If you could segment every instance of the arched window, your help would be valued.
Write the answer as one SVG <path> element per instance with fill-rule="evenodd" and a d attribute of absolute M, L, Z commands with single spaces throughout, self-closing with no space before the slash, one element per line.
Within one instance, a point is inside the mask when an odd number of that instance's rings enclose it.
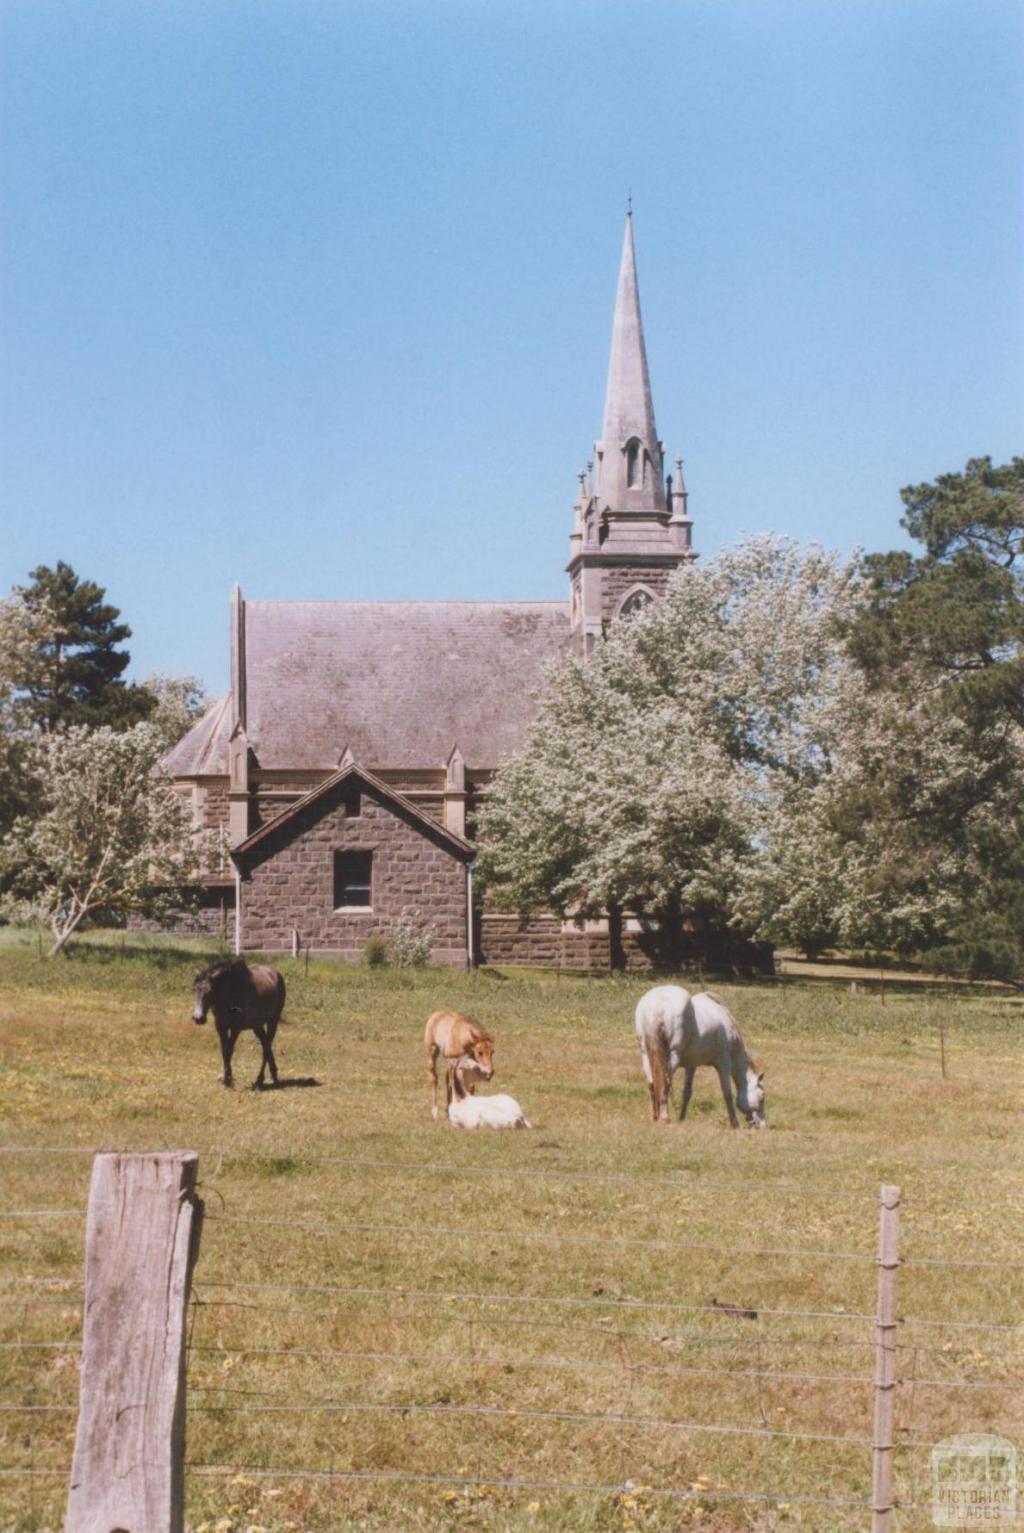
<path fill-rule="evenodd" d="M 635 436 L 626 443 L 626 482 L 627 488 L 637 488 L 642 485 L 644 472 L 644 457 L 641 444 Z"/>
<path fill-rule="evenodd" d="M 653 593 L 644 587 L 636 587 L 625 596 L 620 604 L 618 611 L 618 617 L 632 617 L 645 610 L 654 600 Z"/>

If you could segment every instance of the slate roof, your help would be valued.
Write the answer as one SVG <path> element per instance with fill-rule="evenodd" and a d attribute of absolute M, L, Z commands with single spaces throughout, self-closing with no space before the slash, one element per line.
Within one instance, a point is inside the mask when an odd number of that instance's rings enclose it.
<path fill-rule="evenodd" d="M 442 766 L 457 743 L 469 768 L 494 768 L 519 747 L 532 720 L 546 665 L 569 651 L 569 616 L 566 602 L 245 602 L 246 731 L 258 764 L 265 769 L 337 768 L 347 747 L 357 762 L 380 769 L 423 768 Z M 167 765 L 175 775 L 194 775 L 198 759 L 206 772 L 215 756 L 227 771 L 227 732 L 207 717 L 172 752 Z"/>
<path fill-rule="evenodd" d="M 231 722 L 230 694 L 225 694 L 216 700 L 208 711 L 164 759 L 164 767 L 173 776 L 227 775 L 228 769 L 228 746 Z"/>
<path fill-rule="evenodd" d="M 445 827 L 407 798 L 383 782 L 370 771 L 353 764 L 340 769 L 304 795 L 287 809 L 266 823 L 233 848 L 230 855 L 235 860 L 244 859 L 248 854 L 284 829 L 288 840 L 288 827 L 313 804 L 330 798 L 338 787 L 351 778 L 357 779 L 419 827 L 423 832 L 465 861 L 473 860 L 474 850 L 470 843 Z"/>

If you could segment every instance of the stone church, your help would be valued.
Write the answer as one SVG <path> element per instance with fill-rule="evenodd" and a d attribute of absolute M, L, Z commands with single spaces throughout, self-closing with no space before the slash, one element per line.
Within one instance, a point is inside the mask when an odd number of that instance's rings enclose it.
<path fill-rule="evenodd" d="M 372 935 L 387 938 L 399 922 L 430 934 L 433 961 L 461 966 L 481 962 L 605 967 L 610 959 L 608 923 L 592 922 L 581 928 L 545 914 L 527 922 L 480 907 L 472 883 L 474 813 L 497 767 L 524 742 L 547 664 L 571 650 L 587 654 L 617 618 L 658 597 L 674 568 L 694 558 L 681 459 L 667 479 L 653 406 L 640 310 L 631 215 L 627 219 L 615 306 L 603 429 L 573 507 L 566 600 L 526 602 L 405 602 L 259 601 L 231 593 L 231 689 L 173 749 L 165 762 L 178 790 L 190 798 L 195 824 L 221 846 L 206 875 L 202 922 L 233 937 L 238 952 L 310 951 L 356 961 Z M 626 921 L 625 947 L 640 924 Z M 639 944 L 626 956 L 642 962 Z"/>

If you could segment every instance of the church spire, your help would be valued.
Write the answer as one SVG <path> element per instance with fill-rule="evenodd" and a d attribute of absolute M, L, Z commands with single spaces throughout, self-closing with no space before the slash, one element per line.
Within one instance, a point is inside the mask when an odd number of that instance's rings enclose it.
<path fill-rule="evenodd" d="M 631 208 L 627 215 L 615 307 L 602 439 L 599 448 L 600 472 L 598 494 L 601 506 L 619 510 L 667 510 L 663 474 L 663 448 L 656 429 L 640 307 L 633 238 Z"/>
<path fill-rule="evenodd" d="M 602 440 L 596 444 L 595 474 L 582 476 L 574 508 L 568 569 L 571 583 L 570 623 L 574 641 L 582 653 L 588 654 L 613 623 L 663 595 L 673 570 L 697 557 L 691 546 L 691 528 L 681 464 L 671 490 L 671 505 L 663 473 L 664 448 L 657 436 L 639 303 L 630 208 L 627 218 L 616 300 Z"/>

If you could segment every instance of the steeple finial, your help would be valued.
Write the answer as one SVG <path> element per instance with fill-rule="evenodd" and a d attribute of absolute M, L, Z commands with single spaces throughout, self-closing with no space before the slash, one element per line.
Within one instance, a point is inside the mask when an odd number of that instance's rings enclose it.
<path fill-rule="evenodd" d="M 662 452 L 655 423 L 637 283 L 630 196 L 625 229 L 613 323 L 612 341 L 604 417 L 599 492 L 601 502 L 618 510 L 665 510 Z"/>

